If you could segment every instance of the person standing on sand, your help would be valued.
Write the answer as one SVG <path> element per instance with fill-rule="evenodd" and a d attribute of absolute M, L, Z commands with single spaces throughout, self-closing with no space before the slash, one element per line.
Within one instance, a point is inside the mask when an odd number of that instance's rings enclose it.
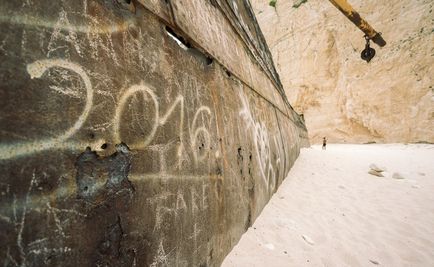
<path fill-rule="evenodd" d="M 322 149 L 325 150 L 326 150 L 326 147 L 327 141 L 326 137 L 323 137 L 323 142 Z"/>

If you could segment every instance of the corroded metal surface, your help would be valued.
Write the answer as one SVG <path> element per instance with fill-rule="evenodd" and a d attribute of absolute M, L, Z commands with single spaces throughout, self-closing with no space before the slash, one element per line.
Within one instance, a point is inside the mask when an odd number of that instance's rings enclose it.
<path fill-rule="evenodd" d="M 0 72 L 1 141 L 0 146 L 0 258 L 4 266 L 217 266 L 254 220 L 285 177 L 297 156 L 301 145 L 307 141 L 303 119 L 293 112 L 279 90 L 280 83 L 272 65 L 271 58 L 247 4 L 241 0 L 236 2 L 244 8 L 236 10 L 233 5 L 222 1 L 102 1 L 28 1 L 23 2 L 2 1 L 0 5 Z M 168 28 L 192 43 L 189 49 L 172 38 Z M 214 5 L 232 6 L 234 13 L 229 17 Z M 239 30 L 253 26 L 257 29 L 252 33 L 241 36 Z"/>
<path fill-rule="evenodd" d="M 382 47 L 386 45 L 386 41 L 382 38 L 381 34 L 376 31 L 375 30 L 367 21 L 363 19 L 357 11 L 355 11 L 353 7 L 345 0 L 328 0 L 337 8 L 352 22 L 361 30 L 371 39 L 377 44 Z"/>

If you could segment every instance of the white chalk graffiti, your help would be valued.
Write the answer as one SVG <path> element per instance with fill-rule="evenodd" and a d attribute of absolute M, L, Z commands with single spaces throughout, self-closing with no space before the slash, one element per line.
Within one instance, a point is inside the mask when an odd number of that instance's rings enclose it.
<path fill-rule="evenodd" d="M 194 151 L 198 151 L 196 150 L 198 138 L 201 132 L 203 136 L 206 144 L 210 144 L 211 141 L 210 134 L 205 126 L 201 126 L 197 127 L 197 122 L 199 114 L 204 113 L 209 114 L 207 115 L 211 116 L 211 112 L 210 108 L 206 106 L 201 106 L 196 112 L 193 119 L 192 126 L 192 127 L 188 129 L 190 130 L 191 142 L 192 150 Z M 198 161 L 203 160 L 206 156 L 207 154 L 198 155 L 198 153 L 193 153 L 195 162 L 197 163 Z M 191 132 L 195 129 L 194 133 Z"/>
<path fill-rule="evenodd" d="M 209 209 L 208 202 L 209 185 L 202 182 L 202 188 L 197 191 L 193 188 L 186 192 L 179 190 L 175 193 L 169 192 L 164 192 L 148 199 L 147 202 L 151 205 L 153 210 L 155 210 L 155 220 L 153 232 L 161 232 L 162 229 L 166 229 L 171 226 L 167 222 L 171 220 L 178 221 L 180 216 L 185 216 L 187 211 L 191 211 L 193 217 L 195 218 Z M 193 229 L 194 233 L 198 229 Z"/>
<path fill-rule="evenodd" d="M 154 122 L 153 126 L 151 131 L 147 137 L 143 142 L 136 143 L 131 146 L 138 149 L 140 148 L 144 148 L 149 145 L 153 138 L 157 130 L 158 126 L 161 122 L 159 116 L 159 103 L 156 96 L 153 91 L 146 86 L 143 83 L 139 85 L 134 85 L 127 89 L 120 99 L 117 107 L 115 112 L 115 116 L 113 121 L 114 129 L 114 139 L 115 143 L 121 142 L 120 130 L 121 122 L 121 116 L 129 98 L 138 93 L 149 94 L 154 104 L 155 108 L 155 117 L 153 118 Z"/>
<path fill-rule="evenodd" d="M 132 144 L 129 144 L 132 149 L 143 149 L 149 146 L 156 134 L 159 127 L 165 125 L 171 116 L 173 116 L 176 109 L 179 108 L 179 143 L 177 155 L 179 159 L 185 148 L 184 145 L 184 97 L 180 94 L 169 107 L 164 115 L 162 115 L 158 99 L 153 90 L 152 90 L 142 82 L 141 84 L 132 86 L 127 89 L 120 99 L 115 112 L 115 116 L 113 122 L 114 142 L 118 143 L 122 141 L 120 130 L 121 128 L 121 117 L 124 111 L 124 108 L 127 104 L 129 99 L 136 94 L 140 93 L 149 95 L 152 100 L 155 114 L 152 119 L 154 123 L 153 124 L 150 132 L 143 141 L 138 141 Z M 198 119 L 200 114 L 204 113 L 209 116 L 211 116 L 211 111 L 209 107 L 205 106 L 200 106 L 194 115 L 191 127 L 188 127 L 190 138 L 190 143 L 195 163 L 205 158 L 207 154 L 205 153 L 199 155 L 196 148 L 199 134 L 203 136 L 206 144 L 210 144 L 210 134 L 208 130 L 205 126 L 198 126 Z"/>
<path fill-rule="evenodd" d="M 47 59 L 33 62 L 27 66 L 27 71 L 32 79 L 37 78 L 41 78 L 44 73 L 51 68 L 55 67 L 70 70 L 78 74 L 84 82 L 86 93 L 85 105 L 81 114 L 72 126 L 63 132 L 53 137 L 24 143 L 6 144 L 0 144 L 0 160 L 10 159 L 52 149 L 73 150 L 83 150 L 86 146 L 90 146 L 94 150 L 103 144 L 105 140 L 100 139 L 93 142 L 80 142 L 69 140 L 75 133 L 80 130 L 87 120 L 92 108 L 94 91 L 89 77 L 80 65 L 61 59 Z M 126 106 L 128 105 L 130 98 L 137 94 L 141 94 L 149 96 L 154 107 L 154 111 L 155 115 L 151 118 L 147 117 L 143 120 L 152 120 L 152 126 L 150 131 L 144 139 L 136 141 L 128 145 L 133 149 L 142 150 L 149 146 L 156 136 L 158 128 L 166 124 L 170 118 L 175 116 L 175 110 L 179 109 L 179 127 L 179 143 L 177 155 L 180 159 L 185 150 L 184 137 L 184 123 L 185 117 L 184 96 L 178 95 L 168 108 L 165 113 L 161 112 L 159 100 L 157 96 L 152 89 L 143 82 L 139 84 L 131 86 L 123 92 L 117 104 L 112 122 L 113 132 L 113 143 L 119 143 L 122 141 L 121 132 L 121 118 Z M 204 159 L 209 153 L 199 153 L 197 147 L 199 135 L 203 137 L 202 146 L 209 145 L 211 140 L 209 131 L 205 125 L 206 118 L 211 119 L 212 113 L 209 107 L 205 106 L 201 106 L 196 110 L 191 124 L 188 128 L 188 132 L 190 136 L 190 146 L 195 164 Z M 59 92 L 51 87 L 49 88 Z"/>
<path fill-rule="evenodd" d="M 66 149 L 71 148 L 77 144 L 72 143 L 68 144 L 64 142 L 78 131 L 82 127 L 88 116 L 92 107 L 93 101 L 93 91 L 90 79 L 81 66 L 62 59 L 47 59 L 45 60 L 39 60 L 27 65 L 27 70 L 31 78 L 41 78 L 44 73 L 50 68 L 57 67 L 70 70 L 78 74 L 82 79 L 85 85 L 86 91 L 86 103 L 83 111 L 76 121 L 73 126 L 57 136 L 35 141 L 16 144 L 0 144 L 0 160 L 7 159 L 42 151 L 50 149 L 60 149 L 58 148 Z"/>
<path fill-rule="evenodd" d="M 159 246 L 156 254 L 154 257 L 153 263 L 149 266 L 151 267 L 164 266 L 169 266 L 169 257 L 173 250 L 168 253 L 165 252 L 163 244 L 163 240 L 160 240 Z"/>
<path fill-rule="evenodd" d="M 11 16 L 5 12 L 3 12 L 7 10 L 1 10 L 0 15 L 0 23 L 8 23 L 18 25 L 23 25 L 29 27 L 42 27 L 51 29 L 59 26 L 61 30 L 68 31 L 72 31 L 82 33 L 92 32 L 101 34 L 108 33 L 113 33 L 120 32 L 124 31 L 130 27 L 135 25 L 131 19 L 123 21 L 120 23 L 115 23 L 110 21 L 112 24 L 103 25 L 96 25 L 98 26 L 85 24 L 81 25 L 61 24 L 57 25 L 60 19 L 57 21 L 51 21 L 44 18 L 31 16 L 27 14 L 24 15 L 20 14 L 16 14 L 15 16 Z M 60 17 L 66 16 L 65 10 L 60 12 Z"/>
<path fill-rule="evenodd" d="M 40 60 L 28 65 L 27 70 L 31 78 L 41 78 L 44 72 L 53 67 L 58 67 L 72 70 L 73 71 L 80 75 L 84 82 L 86 90 L 86 103 L 83 111 L 73 126 L 66 131 L 55 139 L 62 141 L 67 139 L 73 135 L 77 130 L 81 128 L 88 116 L 92 107 L 93 101 L 93 91 L 92 87 L 91 82 L 88 76 L 81 66 L 67 61 L 62 59 L 48 59 L 46 60 Z"/>
<path fill-rule="evenodd" d="M 253 138 L 253 142 L 260 172 L 265 183 L 269 188 L 270 190 L 274 190 L 276 186 L 276 182 L 279 173 L 277 173 L 273 166 L 279 166 L 278 170 L 283 170 L 283 160 L 281 160 L 281 145 L 278 137 L 276 136 L 270 138 L 266 125 L 262 122 L 256 120 L 251 111 L 247 96 L 240 90 L 240 97 L 242 108 L 239 114 L 246 123 L 246 129 L 251 132 Z M 277 152 L 275 161 L 273 163 L 272 154 L 273 151 Z M 276 148 L 275 150 L 271 149 L 271 141 L 273 141 Z"/>
<path fill-rule="evenodd" d="M 21 200 L 16 197 L 15 193 L 9 191 L 9 185 L 6 192 L 1 192 L 8 198 L 13 198 L 12 203 L 3 203 L 0 207 L 0 213 L 5 213 L 0 216 L 10 225 L 15 227 L 16 231 L 16 246 L 18 250 L 18 254 L 14 255 L 10 255 L 10 245 L 6 250 L 6 256 L 4 260 L 4 266 L 11 266 L 6 263 L 13 263 L 13 266 L 26 266 L 30 262 L 29 257 L 33 255 L 42 255 L 46 256 L 52 253 L 61 254 L 71 253 L 72 248 L 62 245 L 62 240 L 68 238 L 67 232 L 72 223 L 74 217 L 84 217 L 88 216 L 73 209 L 61 209 L 51 205 L 50 202 L 53 198 L 47 195 L 41 196 L 33 191 L 39 191 L 40 183 L 37 178 L 36 169 L 32 171 L 30 182 L 25 194 Z M 34 240 L 29 239 L 28 237 L 24 238 L 25 233 L 32 227 L 28 226 L 28 217 L 35 213 L 46 213 L 46 225 L 53 223 L 55 228 L 52 237 L 40 237 Z M 51 246 L 50 241 L 55 239 L 59 241 L 57 246 Z M 71 215 L 66 218 L 65 214 Z M 9 209 L 13 212 L 8 212 Z"/>

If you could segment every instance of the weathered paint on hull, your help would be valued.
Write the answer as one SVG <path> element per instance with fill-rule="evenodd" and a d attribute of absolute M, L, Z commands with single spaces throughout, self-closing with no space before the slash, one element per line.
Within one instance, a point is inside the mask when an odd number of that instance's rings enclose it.
<path fill-rule="evenodd" d="M 4 266 L 217 266 L 254 220 L 285 177 L 298 155 L 300 146 L 308 141 L 303 121 L 292 110 L 280 93 L 281 86 L 262 36 L 257 29 L 248 34 L 241 30 L 257 26 L 255 20 L 248 14 L 249 4 L 238 0 L 239 15 L 221 12 L 226 8 L 234 8 L 234 2 L 214 1 L 174 1 L 168 6 L 165 1 L 122 2 L 118 1 L 2 1 L 0 5 L 0 72 L 1 141 L 0 146 L 0 258 Z M 165 29 L 167 25 L 183 36 L 196 48 L 185 49 L 172 39 Z M 198 23 L 202 18 L 210 21 L 208 25 Z"/>

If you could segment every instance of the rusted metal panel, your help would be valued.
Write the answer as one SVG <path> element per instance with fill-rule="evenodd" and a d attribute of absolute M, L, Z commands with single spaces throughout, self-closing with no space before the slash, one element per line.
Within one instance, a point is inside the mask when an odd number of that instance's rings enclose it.
<path fill-rule="evenodd" d="M 254 15 L 253 9 L 248 0 L 240 0 L 226 1 L 216 0 L 215 4 L 227 18 L 232 25 L 234 29 L 247 46 L 250 53 L 261 67 L 264 72 L 268 75 L 278 89 L 283 91 L 283 87 L 281 84 L 279 76 L 274 66 L 270 52 Z"/>
<path fill-rule="evenodd" d="M 137 0 L 137 4 L 140 4 L 153 13 L 158 17 L 163 20 L 167 23 L 172 24 L 170 25 L 175 26 L 170 5 L 170 1 L 162 0 Z"/>
<path fill-rule="evenodd" d="M 0 152 L 0 258 L 4 266 L 217 266 L 254 220 L 288 172 L 297 155 L 305 128 L 288 106 L 271 100 L 279 95 L 274 84 L 245 51 L 247 46 L 237 40 L 234 44 L 239 52 L 239 60 L 262 74 L 259 80 L 264 92 L 271 92 L 269 100 L 250 87 L 248 82 L 238 79 L 245 75 L 234 53 L 225 62 L 242 73 L 238 76 L 228 74 L 226 65 L 210 61 L 206 47 L 217 49 L 213 38 L 193 40 L 204 47 L 185 48 L 169 35 L 166 26 L 172 26 L 163 2 L 151 1 L 149 6 L 135 2 L 107 1 L 29 1 L 23 2 L 4 1 L 0 3 L 0 113 L 1 137 Z M 227 26 L 221 26 L 220 34 L 226 35 L 228 20 L 220 20 Z"/>
<path fill-rule="evenodd" d="M 178 0 L 170 2 L 173 10 L 175 24 L 192 39 L 197 41 L 200 45 L 223 65 L 232 73 L 263 97 L 283 111 L 285 110 L 282 97 L 277 90 L 269 90 L 266 88 L 274 88 L 275 86 L 268 76 L 262 70 L 258 63 L 255 62 L 249 54 L 245 44 L 219 9 L 211 3 L 213 1 L 189 0 Z"/>

